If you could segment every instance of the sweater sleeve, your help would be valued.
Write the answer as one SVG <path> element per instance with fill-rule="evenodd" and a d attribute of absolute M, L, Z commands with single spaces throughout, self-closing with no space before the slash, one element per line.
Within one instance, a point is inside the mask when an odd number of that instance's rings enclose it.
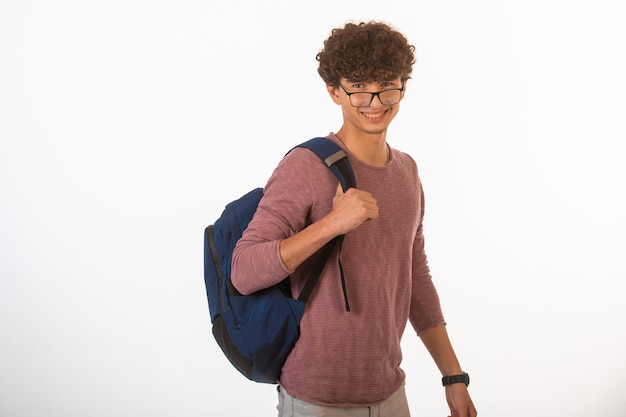
<path fill-rule="evenodd" d="M 288 270 L 281 258 L 279 248 L 281 241 L 303 229 L 307 225 L 310 209 L 313 203 L 311 163 L 313 154 L 308 150 L 296 148 L 283 158 L 266 184 L 263 196 L 253 218 L 238 242 L 233 253 L 231 276 L 232 284 L 243 294 L 249 294 L 268 287 L 281 281 L 294 271 Z"/>
<path fill-rule="evenodd" d="M 424 197 L 420 184 L 422 211 L 421 209 L 422 216 L 416 234 L 413 245 L 412 288 L 411 296 L 410 321 L 414 329 L 418 335 L 422 332 L 431 328 L 445 323 L 441 308 L 439 296 L 432 280 L 425 250 L 425 241 L 423 231 Z"/>

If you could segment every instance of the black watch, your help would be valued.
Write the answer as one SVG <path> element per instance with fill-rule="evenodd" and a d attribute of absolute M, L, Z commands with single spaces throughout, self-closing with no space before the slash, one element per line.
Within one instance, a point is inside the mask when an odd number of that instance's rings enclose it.
<path fill-rule="evenodd" d="M 463 383 L 467 386 L 469 386 L 470 380 L 469 376 L 468 374 L 464 372 L 464 373 L 459 375 L 445 376 L 442 379 L 442 385 L 445 386 L 457 383 Z"/>

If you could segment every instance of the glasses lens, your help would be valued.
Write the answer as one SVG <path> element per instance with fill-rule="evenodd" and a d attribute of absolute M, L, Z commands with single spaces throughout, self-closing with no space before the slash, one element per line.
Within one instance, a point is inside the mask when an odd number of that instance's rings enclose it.
<path fill-rule="evenodd" d="M 364 107 L 369 106 L 372 99 L 372 94 L 370 93 L 352 93 L 350 96 L 350 100 L 352 105 L 356 107 Z"/>
<path fill-rule="evenodd" d="M 386 105 L 390 105 L 395 104 L 399 102 L 401 98 L 401 91 L 396 89 L 392 90 L 388 90 L 380 92 L 379 97 L 382 104 Z"/>

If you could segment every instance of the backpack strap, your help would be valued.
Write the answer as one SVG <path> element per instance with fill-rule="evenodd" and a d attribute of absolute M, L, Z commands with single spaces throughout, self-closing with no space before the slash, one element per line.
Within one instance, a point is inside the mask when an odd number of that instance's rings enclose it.
<path fill-rule="evenodd" d="M 322 137 L 316 137 L 296 146 L 306 148 L 314 152 L 329 168 L 337 178 L 342 186 L 344 192 L 351 188 L 356 188 L 356 180 L 351 166 L 345 151 L 329 139 Z M 319 260 L 313 269 L 300 294 L 298 300 L 306 303 L 318 281 L 325 266 L 334 248 L 338 247 L 340 251 L 343 241 L 344 235 L 339 235 L 330 241 L 320 250 L 321 254 Z M 339 259 L 342 287 L 346 311 L 350 311 L 343 268 Z"/>
<path fill-rule="evenodd" d="M 356 180 L 347 156 L 343 149 L 327 138 L 321 137 L 316 137 L 305 142 L 297 146 L 309 149 L 315 153 L 331 170 L 338 179 L 342 186 L 344 193 L 349 188 L 356 188 Z"/>

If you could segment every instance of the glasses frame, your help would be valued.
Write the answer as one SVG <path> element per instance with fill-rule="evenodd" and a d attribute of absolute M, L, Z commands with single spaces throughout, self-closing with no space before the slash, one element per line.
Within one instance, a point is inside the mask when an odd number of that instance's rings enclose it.
<path fill-rule="evenodd" d="M 388 104 L 383 103 L 380 97 L 380 94 L 389 91 L 399 91 L 402 93 L 404 90 L 405 82 L 403 79 L 401 88 L 395 88 L 383 90 L 376 92 L 363 92 L 359 91 L 355 92 L 348 92 L 343 86 L 340 82 L 339 85 L 348 97 L 350 104 L 354 107 L 359 108 L 370 107 L 375 97 L 377 97 L 381 104 L 389 106 L 399 103 L 403 97 L 401 93 L 400 99 L 394 103 Z M 370 94 L 371 96 L 369 101 L 367 105 L 363 105 L 359 106 L 353 104 L 351 96 L 355 94 Z"/>

